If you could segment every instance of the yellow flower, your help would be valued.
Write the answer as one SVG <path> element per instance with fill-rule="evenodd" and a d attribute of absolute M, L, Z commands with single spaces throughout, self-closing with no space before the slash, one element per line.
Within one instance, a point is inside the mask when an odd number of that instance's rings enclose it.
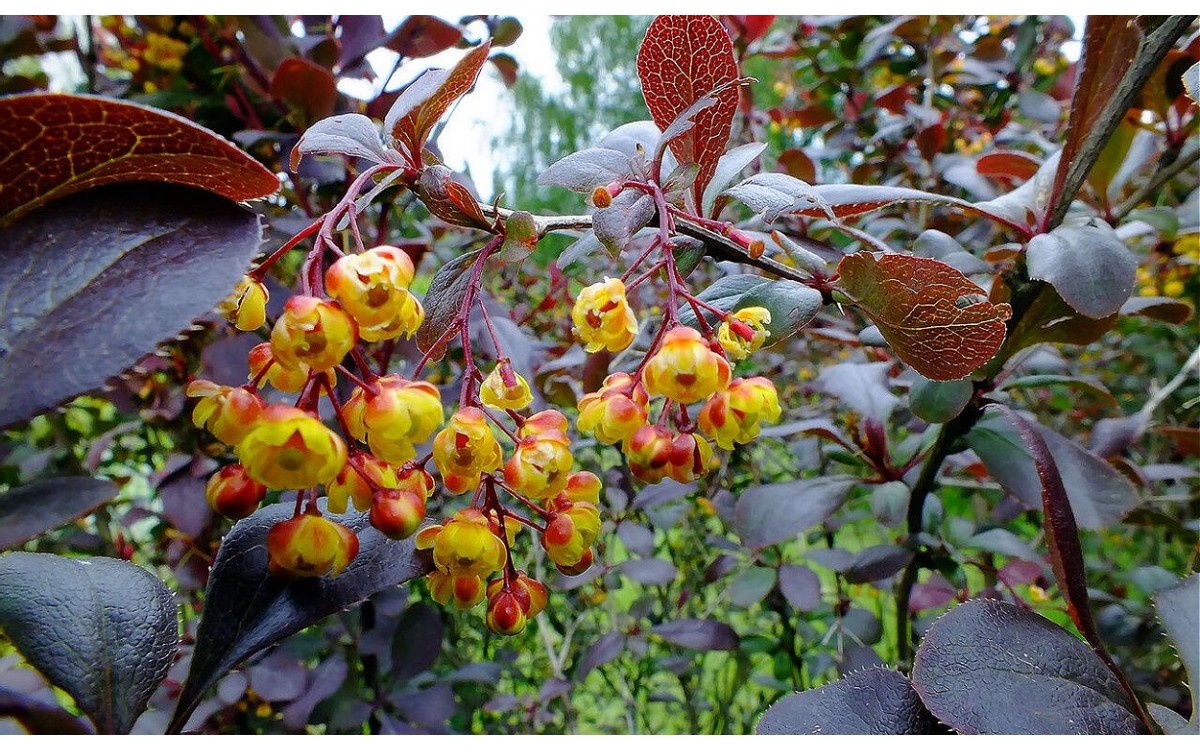
<path fill-rule="evenodd" d="M 532 395 L 527 380 L 514 371 L 508 360 L 501 360 L 488 376 L 482 382 L 480 388 L 480 399 L 484 405 L 497 410 L 514 409 L 521 409 L 532 403 Z"/>
<path fill-rule="evenodd" d="M 551 560 L 557 565 L 569 568 L 579 563 L 587 555 L 599 532 L 601 524 L 599 509 L 589 502 L 563 502 L 553 504 L 542 538 L 542 544 Z"/>
<path fill-rule="evenodd" d="M 435 566 L 444 573 L 454 577 L 485 577 L 502 569 L 507 559 L 507 553 L 503 541 L 493 533 L 484 514 L 476 509 L 459 510 L 444 526 L 431 526 L 421 530 L 417 535 L 416 544 L 418 549 L 432 549 Z"/>
<path fill-rule="evenodd" d="M 186 395 L 200 398 L 193 412 L 193 422 L 195 426 L 205 428 L 224 444 L 234 446 L 241 442 L 254 426 L 266 407 L 262 398 L 246 389 L 219 385 L 206 380 L 194 380 L 187 386 Z"/>
<path fill-rule="evenodd" d="M 238 283 L 231 295 L 218 306 L 218 310 L 229 322 L 241 331 L 255 331 L 266 322 L 266 305 L 270 295 L 262 283 L 246 275 Z"/>
<path fill-rule="evenodd" d="M 420 327 L 424 320 L 425 312 L 419 300 L 407 290 L 401 290 L 399 294 L 400 301 L 393 316 L 380 323 L 370 326 L 360 326 L 359 335 L 365 342 L 376 342 L 394 339 L 401 337 L 411 338 Z"/>
<path fill-rule="evenodd" d="M 606 349 L 611 352 L 621 352 L 634 341 L 638 331 L 638 322 L 626 298 L 624 283 L 619 279 L 607 278 L 603 281 L 584 288 L 575 301 L 572 311 L 572 318 L 576 333 L 589 353 Z"/>
<path fill-rule="evenodd" d="M 671 400 L 686 404 L 705 399 L 728 385 L 731 373 L 729 361 L 710 349 L 699 332 L 687 326 L 675 326 L 664 335 L 661 346 L 645 365 L 644 380 L 646 391 L 651 395 L 662 395 Z"/>
<path fill-rule="evenodd" d="M 151 32 L 146 35 L 147 47 L 143 54 L 143 59 L 150 64 L 168 72 L 176 72 L 182 68 L 182 58 L 188 49 L 186 43 L 156 32 Z"/>
<path fill-rule="evenodd" d="M 263 372 L 263 368 L 267 368 L 264 378 L 270 385 L 278 390 L 289 393 L 297 393 L 305 386 L 312 370 L 306 365 L 298 362 L 295 368 L 286 368 L 275 359 L 269 343 L 264 342 L 252 348 L 248 356 L 249 378 L 253 381 L 262 382 L 260 376 Z"/>
<path fill-rule="evenodd" d="M 349 458 L 334 480 L 327 484 L 328 506 L 330 512 L 337 514 L 345 513 L 350 502 L 359 511 L 364 511 L 370 508 L 376 489 L 394 489 L 399 487 L 395 469 L 381 459 L 369 454 L 357 453 Z"/>
<path fill-rule="evenodd" d="M 707 435 L 713 438 L 722 449 L 732 449 L 735 443 L 745 444 L 757 437 L 763 423 L 776 423 L 782 413 L 776 389 L 771 381 L 762 377 L 734 379 L 727 389 L 714 395 L 702 408 L 698 417 L 698 426 Z"/>
<path fill-rule="evenodd" d="M 428 574 L 427 578 L 431 596 L 437 602 L 446 607 L 452 600 L 457 610 L 466 610 L 474 607 L 484 599 L 486 589 L 483 580 L 478 576 L 466 576 L 456 577 L 436 569 Z"/>
<path fill-rule="evenodd" d="M 549 432 L 536 437 L 523 440 L 517 445 L 512 456 L 504 466 L 505 481 L 515 490 L 529 499 L 544 500 L 556 496 L 566 488 L 573 462 L 569 439 L 562 433 Z"/>
<path fill-rule="evenodd" d="M 732 361 L 739 361 L 751 355 L 761 347 L 769 335 L 766 327 L 771 321 L 770 312 L 765 308 L 756 306 L 738 310 L 721 323 L 718 329 L 718 342 Z"/>
<path fill-rule="evenodd" d="M 579 402 L 578 428 L 582 433 L 594 435 L 599 442 L 611 445 L 625 440 L 646 423 L 647 415 L 646 408 L 648 397 L 642 385 L 626 373 L 619 372 L 608 375 L 599 391 L 585 395 Z"/>
<path fill-rule="evenodd" d="M 347 461 L 347 448 L 341 438 L 309 413 L 293 407 L 276 404 L 267 407 L 258 421 L 237 447 L 238 456 L 251 478 L 273 489 L 303 489 L 334 482 Z"/>
<path fill-rule="evenodd" d="M 357 327 L 353 319 L 336 303 L 307 296 L 295 296 L 289 300 L 273 329 L 270 342 L 273 356 L 286 369 L 298 369 L 301 363 L 318 371 L 328 370 L 339 364 L 355 345 L 358 337 Z"/>
<path fill-rule="evenodd" d="M 390 463 L 401 463 L 415 457 L 415 446 L 425 442 L 443 422 L 444 415 L 439 393 L 436 387 L 425 381 L 410 381 L 399 375 L 393 374 L 374 380 L 375 392 L 369 392 L 357 387 L 344 406 L 343 413 L 354 437 L 367 443 L 372 453 Z"/>
<path fill-rule="evenodd" d="M 384 245 L 376 247 L 361 253 L 342 256 L 326 271 L 326 288 L 329 295 L 340 302 L 361 327 L 377 326 L 394 319 L 406 303 L 407 291 L 413 279 L 415 269 L 409 256 L 398 248 Z"/>
<path fill-rule="evenodd" d="M 460 410 L 452 416 L 449 423 L 434 439 L 433 458 L 441 474 L 444 487 L 450 494 L 462 494 L 478 487 L 481 473 L 489 473 L 499 469 L 502 463 L 502 451 L 482 411 L 472 406 Z"/>
<path fill-rule="evenodd" d="M 337 576 L 353 561 L 357 554 L 359 545 L 357 536 L 348 528 L 321 516 L 314 511 L 278 523 L 268 532 L 266 540 L 269 569 L 275 575 L 291 575 L 304 577 Z"/>

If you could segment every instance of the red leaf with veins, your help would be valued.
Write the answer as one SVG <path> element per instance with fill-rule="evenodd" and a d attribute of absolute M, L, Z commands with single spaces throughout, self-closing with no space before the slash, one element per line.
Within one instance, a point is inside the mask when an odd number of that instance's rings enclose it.
<path fill-rule="evenodd" d="M 940 381 L 964 378 L 993 357 L 1004 339 L 1011 308 L 1008 304 L 994 304 L 988 301 L 984 291 L 951 266 L 936 260 L 897 254 L 886 254 L 877 258 L 867 251 L 844 256 L 839 264 L 840 288 L 879 329 L 886 341 L 905 363 L 927 378 Z"/>
<path fill-rule="evenodd" d="M 737 86 L 738 70 L 732 42 L 722 25 L 714 16 L 659 16 L 651 24 L 638 52 L 637 67 L 647 105 L 657 126 L 665 131 L 683 111 L 700 99 L 711 94 L 718 100 L 716 104 L 703 110 L 694 117 L 695 126 L 673 140 L 669 146 L 681 164 L 696 163 L 699 169 L 693 189 L 696 205 L 700 205 L 704 189 L 714 174 L 717 162 L 726 149 L 738 100 Z"/>
<path fill-rule="evenodd" d="M 136 104 L 97 97 L 56 94 L 30 94 L 0 98 L 0 141 L 7 147 L 0 159 L 0 225 L 9 224 L 40 205 L 95 186 L 132 181 L 170 182 L 200 188 L 235 201 L 251 200 L 273 193 L 280 186 L 277 178 L 259 163 L 220 136 L 172 113 Z"/>

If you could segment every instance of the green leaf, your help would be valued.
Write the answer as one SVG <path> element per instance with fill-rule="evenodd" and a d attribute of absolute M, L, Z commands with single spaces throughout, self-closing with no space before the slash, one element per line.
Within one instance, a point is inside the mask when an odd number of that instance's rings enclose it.
<path fill-rule="evenodd" d="M 970 401 L 975 389 L 969 379 L 937 382 L 918 375 L 914 380 L 909 392 L 909 406 L 914 415 L 932 424 L 945 423 L 957 416 Z"/>
<path fill-rule="evenodd" d="M 1138 734 L 1142 729 L 1114 675 L 1085 643 L 1042 616 L 1012 604 L 991 600 L 972 600 L 953 609 L 933 624 L 917 652 L 911 680 L 924 705 L 942 722 L 965 734 Z"/>
<path fill-rule="evenodd" d="M 157 578 L 136 565 L 109 558 L 70 559 L 54 555 L 14 552 L 0 558 L 0 627 L 27 660 L 54 684 L 68 692 L 101 732 L 127 734 L 168 671 L 176 652 L 178 633 L 176 609 L 171 592 Z"/>
<path fill-rule="evenodd" d="M 88 515 L 114 498 L 119 489 L 110 481 L 89 477 L 60 477 L 33 482 L 0 495 L 0 551 L 14 548 L 46 532 Z"/>
<path fill-rule="evenodd" d="M 1054 374 L 1036 374 L 1011 379 L 1006 381 L 1000 386 L 998 390 L 1017 390 L 1039 388 L 1054 386 L 1068 386 L 1086 392 L 1101 401 L 1114 406 L 1118 405 L 1116 399 L 1106 387 L 1098 380 Z"/>
<path fill-rule="evenodd" d="M 1010 305 L 989 303 L 983 290 L 949 265 L 931 259 L 895 254 L 886 254 L 877 258 L 866 251 L 843 257 L 838 266 L 841 289 L 877 326 L 888 343 L 904 362 L 930 380 L 942 381 L 963 379 L 991 359 L 1003 342 L 1011 310 Z"/>
<path fill-rule="evenodd" d="M 54 202 L 0 232 L 6 258 L 0 272 L 0 382 L 22 385 L 0 389 L 0 427 L 27 419 L 75 395 L 96 388 L 217 305 L 234 288 L 262 242 L 258 217 L 226 200 L 188 188 L 141 184 L 100 188 Z"/>
<path fill-rule="evenodd" d="M 271 527 L 293 515 L 291 502 L 267 506 L 235 525 L 221 543 L 209 577 L 204 612 L 198 629 L 190 669 L 167 732 L 179 732 L 206 692 L 233 667 L 259 651 L 339 611 L 359 603 L 371 595 L 428 573 L 433 568 L 427 555 L 416 554 L 412 540 L 392 541 L 370 526 L 366 513 L 334 518 L 358 533 L 360 547 L 356 559 L 338 577 L 287 580 L 267 574 L 266 536 Z"/>

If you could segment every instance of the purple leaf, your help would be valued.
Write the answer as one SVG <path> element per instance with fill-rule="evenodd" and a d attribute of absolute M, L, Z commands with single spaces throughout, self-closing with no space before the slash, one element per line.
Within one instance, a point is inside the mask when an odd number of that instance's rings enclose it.
<path fill-rule="evenodd" d="M 306 155 L 338 155 L 361 159 L 377 164 L 398 163 L 398 154 L 384 146 L 379 128 L 364 114 L 340 114 L 320 120 L 307 129 L 293 148 L 290 165 L 293 171 L 298 167 L 301 158 Z"/>
<path fill-rule="evenodd" d="M 569 155 L 555 162 L 539 175 L 536 183 L 541 186 L 556 186 L 579 193 L 590 193 L 598 186 L 606 186 L 612 182 L 629 178 L 633 173 L 630 158 L 622 152 L 605 148 L 589 148 Z"/>
<path fill-rule="evenodd" d="M 938 724 L 925 708 L 908 679 L 898 672 L 877 667 L 872 667 L 817 689 L 787 696 L 770 707 L 757 724 L 757 734 L 911 735 L 937 733 Z"/>
<path fill-rule="evenodd" d="M 70 522 L 88 515 L 114 498 L 119 490 L 110 481 L 89 477 L 58 477 L 34 482 L 0 494 L 0 550 L 11 549 Z"/>
<path fill-rule="evenodd" d="M 670 561 L 658 558 L 628 560 L 618 565 L 616 569 L 626 576 L 640 583 L 647 585 L 669 585 L 675 578 L 678 572 L 676 567 Z"/>
<path fill-rule="evenodd" d="M 1117 313 L 1129 298 L 1134 286 L 1137 264 L 1133 255 L 1108 224 L 1094 218 L 1088 225 L 1060 226 L 1049 233 L 1032 236 L 1027 246 L 1027 261 L 1030 278 L 1047 281 L 1073 309 L 1089 318 L 1098 319 Z"/>
<path fill-rule="evenodd" d="M 738 637 L 735 631 L 727 624 L 714 620 L 689 618 L 677 620 L 654 626 L 651 632 L 676 645 L 704 651 L 721 650 L 732 650 L 737 647 Z"/>
<path fill-rule="evenodd" d="M 754 550 L 788 540 L 807 529 L 822 523 L 841 507 L 857 480 L 850 477 L 817 477 L 776 484 L 756 486 L 745 491 L 737 501 L 736 512 L 736 526 L 743 543 Z"/>
<path fill-rule="evenodd" d="M 595 669 L 611 662 L 618 658 L 624 649 L 626 640 L 626 636 L 621 631 L 611 631 L 604 634 L 590 646 L 581 658 L 576 669 L 575 677 L 576 681 L 582 683 L 590 672 Z"/>
<path fill-rule="evenodd" d="M 820 581 L 816 573 L 807 567 L 795 565 L 784 565 L 779 570 L 779 587 L 782 594 L 791 606 L 799 611 L 806 612 L 812 611 L 820 607 L 822 601 Z"/>

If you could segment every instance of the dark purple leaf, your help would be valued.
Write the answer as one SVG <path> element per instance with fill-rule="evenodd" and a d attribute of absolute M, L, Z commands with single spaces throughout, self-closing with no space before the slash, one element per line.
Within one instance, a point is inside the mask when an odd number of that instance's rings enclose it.
<path fill-rule="evenodd" d="M 20 723 L 30 734 L 41 735 L 49 734 L 60 735 L 92 734 L 94 730 L 86 722 L 63 709 L 59 705 L 42 701 L 0 685 L 0 718 L 11 718 Z"/>
<path fill-rule="evenodd" d="M 745 491 L 738 500 L 736 508 L 736 526 L 743 543 L 754 550 L 788 540 L 807 529 L 822 523 L 844 503 L 850 490 L 857 481 L 852 477 L 832 476 L 803 479 L 783 483 L 755 486 Z"/>
<path fill-rule="evenodd" d="M 806 612 L 812 611 L 820 607 L 822 601 L 820 580 L 814 571 L 804 566 L 792 565 L 784 565 L 779 569 L 778 580 L 780 591 L 791 606 L 799 611 Z"/>
<path fill-rule="evenodd" d="M 1037 563 L 1025 560 L 1014 559 L 1006 563 L 997 573 L 999 579 L 1009 586 L 1025 585 L 1037 582 L 1044 578 L 1043 566 Z"/>
<path fill-rule="evenodd" d="M 1095 219 L 1086 225 L 1060 226 L 1049 233 L 1033 236 L 1027 246 L 1027 263 L 1030 277 L 1050 283 L 1074 310 L 1095 320 L 1119 312 L 1132 293 L 1137 267 L 1136 259 L 1112 229 L 1102 221 Z"/>
<path fill-rule="evenodd" d="M 1120 312 L 1126 315 L 1137 315 L 1174 324 L 1180 324 L 1190 319 L 1194 311 L 1191 305 L 1182 300 L 1166 297 L 1152 296 L 1148 297 L 1136 296 L 1127 300 L 1121 307 Z"/>
<path fill-rule="evenodd" d="M 551 700 L 565 696 L 570 693 L 573 683 L 568 680 L 560 678 L 551 678 L 544 683 L 540 689 L 537 698 L 538 703 L 544 704 Z"/>
<path fill-rule="evenodd" d="M 1190 734 L 1197 734 L 1200 730 L 1200 712 L 1194 708 L 1200 695 L 1200 643 L 1197 638 L 1200 628 L 1200 574 L 1193 574 L 1173 587 L 1159 592 L 1154 598 L 1156 612 L 1173 644 L 1186 671 L 1193 705 L 1192 717 L 1188 725 Z"/>
<path fill-rule="evenodd" d="M 626 640 L 626 636 L 621 631 L 611 631 L 606 633 L 590 645 L 580 660 L 576 669 L 575 678 L 577 682 L 582 683 L 591 671 L 613 661 L 618 658 L 624 649 Z"/>
<path fill-rule="evenodd" d="M 1097 421 L 1093 426 L 1090 441 L 1090 451 L 1103 460 L 1120 454 L 1141 437 L 1148 425 L 1148 419 L 1139 413 L 1127 417 L 1105 418 Z"/>
<path fill-rule="evenodd" d="M 739 573 L 729 584 L 728 591 L 730 603 L 737 607 L 746 608 L 758 603 L 769 593 L 776 583 L 777 574 L 775 569 L 753 566 Z"/>
<path fill-rule="evenodd" d="M 940 573 L 934 572 L 927 581 L 923 581 L 914 586 L 908 600 L 908 612 L 923 612 L 928 609 L 939 609 L 958 598 L 958 590 Z"/>
<path fill-rule="evenodd" d="M 0 628 L 28 662 L 58 687 L 65 690 L 103 733 L 127 734 L 166 674 L 177 650 L 178 630 L 176 607 L 171 592 L 156 577 L 136 565 L 110 558 L 70 559 L 54 555 L 14 552 L 0 558 Z"/>
<path fill-rule="evenodd" d="M 954 238 L 938 230 L 930 229 L 919 234 L 913 245 L 913 254 L 918 257 L 930 258 L 947 264 L 964 274 L 988 273 L 992 270 L 991 265 L 971 254 Z"/>
<path fill-rule="evenodd" d="M 476 250 L 463 254 L 444 264 L 433 278 L 423 299 L 426 315 L 414 338 L 420 350 L 428 353 L 453 322 L 461 309 L 467 294 L 470 280 L 470 271 L 480 253 Z M 445 348 L 444 344 L 433 355 L 435 359 L 440 357 Z"/>
<path fill-rule="evenodd" d="M 207 690 L 231 668 L 264 648 L 328 616 L 356 604 L 374 594 L 428 573 L 433 568 L 428 556 L 416 554 L 411 540 L 396 542 L 388 539 L 369 525 L 366 514 L 337 517 L 359 535 L 360 551 L 351 565 L 336 578 L 286 580 L 268 575 L 265 536 L 273 524 L 292 516 L 291 502 L 266 506 L 234 526 L 222 542 L 213 565 L 205 597 L 205 608 L 198 630 L 191 665 L 169 731 L 178 732 Z"/>
<path fill-rule="evenodd" d="M 264 700 L 271 702 L 285 702 L 294 700 L 303 693 L 308 681 L 308 670 L 300 661 L 284 652 L 277 650 L 246 670 L 251 688 Z"/>
<path fill-rule="evenodd" d="M 673 621 L 654 626 L 650 631 L 673 644 L 702 651 L 723 650 L 734 650 L 738 644 L 738 637 L 735 631 L 727 624 L 715 620 L 687 618 Z"/>
<path fill-rule="evenodd" d="M 658 558 L 630 559 L 618 565 L 615 569 L 633 580 L 646 585 L 669 585 L 675 578 L 678 572 L 676 567 L 670 561 Z"/>
<path fill-rule="evenodd" d="M 169 475 L 158 484 L 157 491 L 163 506 L 162 515 L 175 529 L 192 538 L 200 535 L 213 518 L 213 512 L 205 500 L 205 488 L 208 476 L 198 475 L 193 467 L 197 462 L 192 462 Z"/>
<path fill-rule="evenodd" d="M 842 573 L 849 583 L 863 583 L 882 580 L 888 578 L 905 567 L 914 555 L 912 551 L 892 545 L 886 544 L 870 547 L 857 553 L 849 566 Z"/>
<path fill-rule="evenodd" d="M 787 338 L 808 324 L 822 308 L 823 300 L 820 292 L 797 282 L 784 279 L 769 280 L 753 274 L 736 274 L 721 278 L 699 293 L 698 297 L 716 308 L 730 312 L 749 307 L 764 307 L 770 312 L 771 320 L 767 327 L 769 334 L 768 342 L 772 344 Z M 686 324 L 693 325 L 696 319 L 693 311 L 685 307 L 680 319 Z M 705 313 L 709 323 L 715 323 L 715 314 Z"/>
<path fill-rule="evenodd" d="M 630 158 L 622 152 L 604 148 L 589 148 L 569 155 L 555 162 L 539 175 L 537 184 L 543 186 L 556 186 L 579 193 L 590 193 L 598 186 L 606 186 L 614 181 L 628 179 L 633 173 Z"/>
<path fill-rule="evenodd" d="M 842 362 L 822 369 L 815 384 L 822 390 L 837 397 L 849 407 L 863 416 L 880 424 L 886 424 L 892 412 L 899 403 L 899 398 L 893 394 L 890 387 L 888 373 L 892 365 L 887 362 Z"/>
<path fill-rule="evenodd" d="M 1088 452 L 1069 439 L 1040 424 L 1035 429 L 1049 447 L 1062 478 L 1075 517 L 1084 528 L 1097 530 L 1107 528 L 1119 520 L 1140 503 L 1136 489 L 1128 479 L 1106 462 Z M 1041 506 L 1042 491 L 1030 453 L 1017 431 L 1008 421 L 997 417 L 987 417 L 980 421 L 966 437 L 966 442 L 979 456 L 990 474 L 1009 492 L 1030 508 Z"/>
<path fill-rule="evenodd" d="M 1086 644 L 1042 616 L 1011 604 L 992 600 L 973 600 L 951 610 L 931 626 L 917 653 L 911 682 L 932 714 L 957 731 L 970 734 L 1134 734 L 1142 730 L 1116 678 Z"/>
<path fill-rule="evenodd" d="M 635 190 L 626 190 L 614 197 L 610 206 L 596 211 L 593 215 L 593 230 L 596 237 L 613 258 L 617 257 L 638 231 L 647 226 L 654 217 L 656 211 L 654 199 L 650 196 Z"/>
<path fill-rule="evenodd" d="M 771 706 L 759 721 L 755 732 L 760 734 L 906 735 L 936 733 L 939 727 L 938 723 L 923 705 L 908 679 L 898 672 L 873 666 L 820 688 L 788 696 Z"/>
<path fill-rule="evenodd" d="M 660 483 L 649 485 L 638 492 L 632 502 L 632 507 L 637 510 L 646 510 L 689 495 L 697 490 L 697 485 L 693 483 L 680 483 L 670 479 L 666 479 Z"/>
<path fill-rule="evenodd" d="M 0 278 L 0 381 L 23 386 L 0 390 L 0 426 L 23 420 L 54 406 L 65 399 L 97 387 L 211 309 L 230 292 L 259 248 L 261 232 L 257 216 L 227 201 L 193 190 L 164 185 L 104 187 L 54 202 L 0 232 L 6 252 Z"/>
<path fill-rule="evenodd" d="M 716 581 L 730 574 L 739 565 L 739 558 L 731 555 L 721 554 L 706 567 L 704 573 L 704 581 L 710 583 Z"/>
<path fill-rule="evenodd" d="M 438 610 L 425 603 L 417 603 L 408 608 L 401 616 L 394 638 L 392 648 L 392 675 L 398 679 L 409 679 L 430 668 L 441 654 L 445 628 L 441 615 Z"/>
<path fill-rule="evenodd" d="M 654 548 L 654 533 L 644 525 L 633 522 L 626 521 L 619 524 L 617 528 L 617 534 L 627 549 L 636 554 L 645 557 L 653 556 Z"/>
<path fill-rule="evenodd" d="M 33 482 L 0 495 L 0 551 L 13 548 L 70 522 L 88 515 L 114 498 L 119 489 L 110 481 L 91 477 L 57 477 Z"/>
<path fill-rule="evenodd" d="M 393 704 L 398 712 L 415 725 L 429 729 L 442 728 L 454 714 L 457 708 L 453 687 L 444 683 L 438 683 L 423 690 L 405 693 L 391 697 Z"/>
<path fill-rule="evenodd" d="M 339 654 L 329 658 L 321 661 L 312 672 L 312 678 L 303 695 L 286 707 L 282 714 L 282 722 L 285 727 L 294 731 L 302 730 L 308 722 L 310 715 L 317 705 L 338 692 L 348 675 L 348 664 Z"/>
<path fill-rule="evenodd" d="M 306 155 L 336 155 L 362 159 L 377 164 L 398 162 L 398 154 L 384 146 L 379 127 L 363 114 L 340 114 L 320 120 L 307 129 L 293 148 L 291 154 L 290 167 L 294 172 L 299 165 L 301 158 Z"/>

